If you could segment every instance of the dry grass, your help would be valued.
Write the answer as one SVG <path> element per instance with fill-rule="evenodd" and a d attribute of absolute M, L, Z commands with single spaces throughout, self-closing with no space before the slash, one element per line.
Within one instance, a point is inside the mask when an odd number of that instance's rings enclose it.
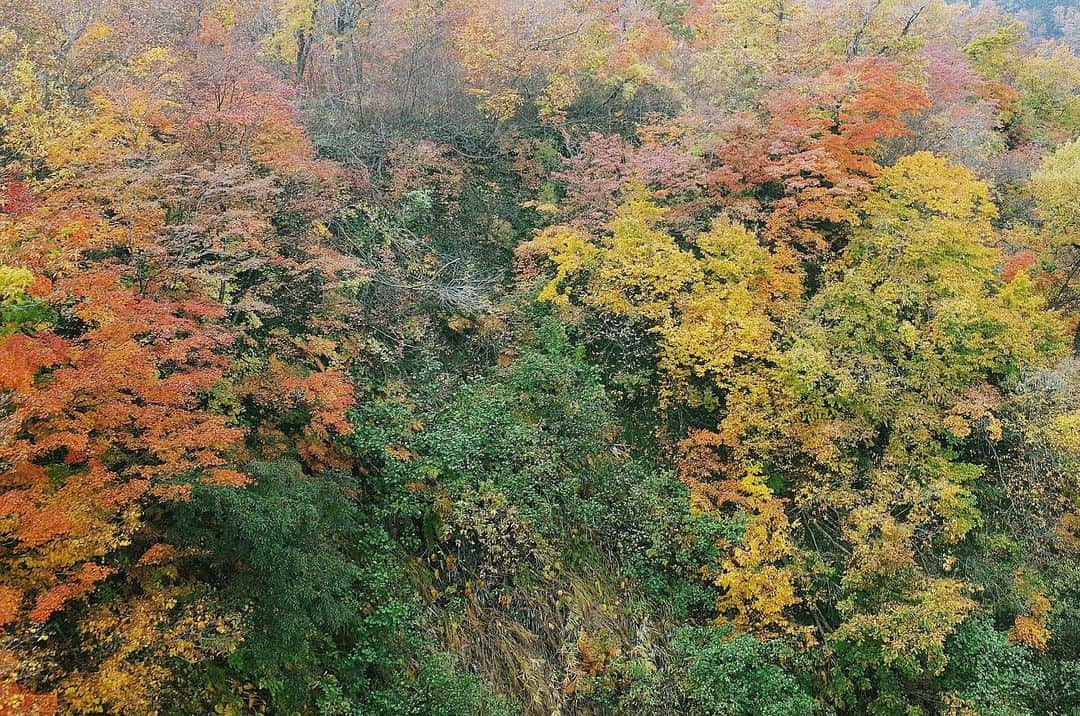
<path fill-rule="evenodd" d="M 586 690 L 581 679 L 603 673 L 615 659 L 627 657 L 663 666 L 667 658 L 660 643 L 669 620 L 663 615 L 651 614 L 631 605 L 645 603 L 634 597 L 633 590 L 613 566 L 588 565 L 526 586 L 481 590 L 465 599 L 463 610 L 451 618 L 445 609 L 431 608 L 440 640 L 479 676 L 492 691 L 523 705 L 524 716 L 564 716 L 589 713 L 580 702 Z"/>

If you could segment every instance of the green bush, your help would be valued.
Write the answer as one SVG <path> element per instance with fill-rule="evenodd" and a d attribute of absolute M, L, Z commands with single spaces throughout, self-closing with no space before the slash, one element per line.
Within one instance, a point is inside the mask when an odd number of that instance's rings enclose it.
<path fill-rule="evenodd" d="M 201 486 L 180 513 L 176 525 L 178 543 L 209 554 L 202 566 L 208 578 L 218 576 L 217 591 L 223 607 L 244 613 L 244 638 L 225 664 L 215 665 L 207 678 L 226 678 L 230 672 L 255 683 L 277 713 L 376 714 L 501 714 L 485 707 L 482 689 L 473 676 L 451 666 L 421 637 L 416 599 L 401 551 L 387 530 L 345 495 L 350 476 L 334 473 L 307 475 L 294 462 L 254 463 L 249 470 L 256 483 L 246 490 Z"/>
<path fill-rule="evenodd" d="M 785 668 L 781 661 L 786 655 L 783 647 L 777 642 L 759 643 L 746 634 L 734 634 L 726 628 L 684 627 L 676 632 L 672 644 L 676 657 L 670 669 L 672 678 L 679 680 L 685 690 L 688 712 L 692 716 L 800 716 L 812 713 L 816 703 L 806 691 L 803 684 Z"/>

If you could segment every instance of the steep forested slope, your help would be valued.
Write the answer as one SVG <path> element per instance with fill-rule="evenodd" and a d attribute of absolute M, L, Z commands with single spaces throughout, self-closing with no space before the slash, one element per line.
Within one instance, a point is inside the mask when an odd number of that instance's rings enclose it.
<path fill-rule="evenodd" d="M 1072 8 L 910 0 L 197 0 L 0 0 L 0 714 L 694 714 L 1074 714 L 1080 712 L 1080 72 Z"/>

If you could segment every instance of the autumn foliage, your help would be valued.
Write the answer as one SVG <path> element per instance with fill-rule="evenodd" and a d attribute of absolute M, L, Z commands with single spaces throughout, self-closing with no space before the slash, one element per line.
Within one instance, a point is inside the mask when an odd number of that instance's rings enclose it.
<path fill-rule="evenodd" d="M 1080 709 L 1080 368 L 1080 69 L 1077 12 L 1066 3 L 879 0 L 496 0 L 40 1 L 0 1 L 0 716 L 23 714 L 758 714 L 1068 714 Z"/>

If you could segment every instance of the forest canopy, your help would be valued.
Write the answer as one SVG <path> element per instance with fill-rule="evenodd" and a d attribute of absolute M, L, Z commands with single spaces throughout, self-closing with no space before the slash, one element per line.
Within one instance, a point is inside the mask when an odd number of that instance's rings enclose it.
<path fill-rule="evenodd" d="M 0 716 L 207 714 L 486 716 L 1080 715 L 1080 11 L 1069 2 L 857 0 L 0 0 Z"/>

